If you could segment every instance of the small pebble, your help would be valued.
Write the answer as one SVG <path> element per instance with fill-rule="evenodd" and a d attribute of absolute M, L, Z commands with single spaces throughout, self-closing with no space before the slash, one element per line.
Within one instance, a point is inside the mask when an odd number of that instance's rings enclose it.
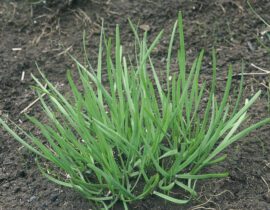
<path fill-rule="evenodd" d="M 208 102 L 208 97 L 207 99 L 206 97 L 201 100 L 206 103 Z"/>
<path fill-rule="evenodd" d="M 248 41 L 247 44 L 250 50 L 252 51 L 256 50 L 255 49 L 250 41 Z"/>
<path fill-rule="evenodd" d="M 28 201 L 29 202 L 31 202 L 37 199 L 39 197 L 35 196 L 31 196 Z"/>
<path fill-rule="evenodd" d="M 162 57 L 161 62 L 164 63 L 166 62 L 166 58 L 164 57 Z"/>

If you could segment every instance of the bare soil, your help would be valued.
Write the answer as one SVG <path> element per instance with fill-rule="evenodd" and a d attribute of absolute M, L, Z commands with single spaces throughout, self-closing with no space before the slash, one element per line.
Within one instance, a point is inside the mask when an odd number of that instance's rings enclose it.
<path fill-rule="evenodd" d="M 37 70 L 36 63 L 52 83 L 57 86 L 62 93 L 68 94 L 66 71 L 70 69 L 75 81 L 78 77 L 76 68 L 67 51 L 82 61 L 83 53 L 82 33 L 86 31 L 86 46 L 93 67 L 96 63 L 101 25 L 104 18 L 104 26 L 107 36 L 114 37 L 115 25 L 119 23 L 121 34 L 121 42 L 127 52 L 132 51 L 133 36 L 127 20 L 129 18 L 135 23 L 139 23 L 139 30 L 142 34 L 146 28 L 149 32 L 149 40 L 153 40 L 160 30 L 164 28 L 165 32 L 159 44 L 152 55 L 156 68 L 163 68 L 165 64 L 168 45 L 173 25 L 177 18 L 178 11 L 182 11 L 186 46 L 189 66 L 203 48 L 205 53 L 201 74 L 202 80 L 211 81 L 212 74 L 211 57 L 211 48 L 215 48 L 217 53 L 218 81 L 216 94 L 222 97 L 229 65 L 233 66 L 234 74 L 239 74 L 241 70 L 241 59 L 245 59 L 245 73 L 262 72 L 252 66 L 254 64 L 264 69 L 270 69 L 270 54 L 257 43 L 255 36 L 265 29 L 263 24 L 249 9 L 246 1 L 234 0 L 205 1 L 201 0 L 107 0 L 75 0 L 71 3 L 49 0 L 45 3 L 33 6 L 26 5 L 24 0 L 0 0 L 0 118 L 11 118 L 16 123 L 39 137 L 40 134 L 21 112 L 38 97 L 30 86 L 35 84 L 30 74 L 40 77 Z M 223 172 L 227 171 L 231 174 L 225 179 L 210 179 L 198 182 L 197 189 L 199 197 L 186 205 L 178 205 L 164 201 L 157 197 L 151 196 L 129 205 L 129 209 L 270 209 L 270 125 L 265 125 L 232 145 L 225 151 L 228 155 L 227 160 L 216 165 L 207 168 L 202 172 Z M 35 156 L 24 148 L 1 126 L 0 131 L 0 210 L 31 209 L 92 209 L 91 205 L 88 200 L 82 198 L 74 191 L 55 184 L 43 177 L 37 168 L 34 160 Z M 243 127 L 269 117 L 269 97 L 265 86 L 269 86 L 269 75 L 252 75 L 245 76 L 243 100 L 249 98 L 261 89 L 262 94 L 248 113 L 250 117 Z M 266 20 L 270 21 L 270 2 L 266 0 L 252 0 L 251 3 L 256 11 Z M 27 110 L 28 114 L 44 121 L 42 110 L 39 101 Z M 177 72 L 176 56 L 174 52 L 172 63 L 172 70 Z M 236 88 L 239 83 L 239 77 L 234 77 L 233 83 Z M 119 202 L 113 209 L 124 209 Z M 232 102 L 236 96 L 232 95 Z"/>

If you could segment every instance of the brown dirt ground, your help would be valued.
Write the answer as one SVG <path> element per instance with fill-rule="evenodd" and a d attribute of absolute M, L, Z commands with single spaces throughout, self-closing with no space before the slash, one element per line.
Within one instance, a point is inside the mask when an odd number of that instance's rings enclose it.
<path fill-rule="evenodd" d="M 34 84 L 30 74 L 38 75 L 35 61 L 54 85 L 58 86 L 60 91 L 64 93 L 68 92 L 66 76 L 66 70 L 71 70 L 75 80 L 78 76 L 73 62 L 65 52 L 62 44 L 66 47 L 72 55 L 79 58 L 83 56 L 82 39 L 82 32 L 86 30 L 86 46 L 93 66 L 96 60 L 102 17 L 107 36 L 113 37 L 116 23 L 120 25 L 122 46 L 127 50 L 133 40 L 132 33 L 127 21 L 128 17 L 136 24 L 140 19 L 140 25 L 147 25 L 149 29 L 149 37 L 151 41 L 163 27 L 166 32 L 152 56 L 157 67 L 163 68 L 171 30 L 177 17 L 178 11 L 182 11 L 186 46 L 189 66 L 202 48 L 206 51 L 202 71 L 202 80 L 211 80 L 211 48 L 215 47 L 217 53 L 218 73 L 217 95 L 223 95 L 224 81 L 230 64 L 234 67 L 234 73 L 241 73 L 241 59 L 245 59 L 245 73 L 259 72 L 256 68 L 252 67 L 252 63 L 262 68 L 270 70 L 270 55 L 257 42 L 253 35 L 259 34 L 264 28 L 264 24 L 252 14 L 247 5 L 246 1 L 236 0 L 203 1 L 195 0 L 191 1 L 183 0 L 95 0 L 74 0 L 72 4 L 64 4 L 59 1 L 47 0 L 47 4 L 42 4 L 31 7 L 21 0 L 0 0 L 0 116 L 4 118 L 8 117 L 27 130 L 41 136 L 20 112 L 38 97 L 29 86 Z M 200 202 L 193 201 L 184 206 L 167 203 L 156 197 L 151 196 L 143 200 L 130 204 L 129 209 L 270 209 L 270 138 L 270 125 L 265 125 L 232 145 L 225 152 L 229 154 L 227 160 L 204 170 L 204 172 L 230 172 L 229 178 L 205 180 L 196 184 Z M 82 198 L 73 191 L 52 183 L 42 176 L 35 164 L 34 155 L 27 151 L 0 126 L 0 210 L 19 209 L 91 209 L 90 203 L 86 199 Z M 266 88 L 262 84 L 269 85 L 269 75 L 254 75 L 245 77 L 243 98 L 249 98 L 258 90 L 262 91 L 261 96 L 249 111 L 250 118 L 243 127 L 269 117 L 269 101 Z M 258 13 L 264 18 L 270 22 L 270 2 L 266 0 L 250 1 Z M 28 114 L 42 120 L 43 115 L 38 102 L 28 110 Z M 177 70 L 177 62 L 172 59 L 172 69 Z M 234 85 L 239 84 L 239 78 L 234 78 Z M 113 209 L 122 209 L 121 205 L 117 204 Z M 24 81 L 20 78 L 25 71 Z"/>

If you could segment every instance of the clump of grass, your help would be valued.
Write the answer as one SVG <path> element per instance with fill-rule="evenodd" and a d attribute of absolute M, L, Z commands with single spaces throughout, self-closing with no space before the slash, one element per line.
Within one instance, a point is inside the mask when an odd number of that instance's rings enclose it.
<path fill-rule="evenodd" d="M 239 132 L 239 127 L 247 118 L 247 110 L 260 95 L 259 91 L 239 109 L 243 80 L 242 76 L 239 94 L 235 105 L 231 110 L 228 100 L 232 79 L 232 67 L 229 68 L 228 78 L 223 98 L 219 105 L 214 95 L 216 82 L 216 62 L 215 53 L 213 49 L 213 79 L 208 101 L 202 117 L 199 113 L 206 82 L 199 87 L 200 68 L 204 52 L 202 51 L 187 74 L 183 29 L 181 12 L 177 21 L 174 25 L 168 51 L 166 75 L 165 92 L 158 76 L 150 55 L 163 33 L 162 30 L 148 48 L 147 43 L 147 33 L 140 39 L 134 26 L 130 23 L 135 36 L 135 64 L 132 64 L 131 59 L 123 55 L 123 49 L 120 43 L 119 29 L 116 25 L 115 47 L 115 59 L 111 57 L 112 39 L 106 40 L 103 29 L 100 36 L 100 40 L 98 62 L 96 70 L 90 66 L 90 71 L 73 57 L 76 64 L 84 91 L 80 92 L 71 77 L 70 72 L 66 73 L 74 98 L 67 100 L 46 78 L 44 74 L 40 72 L 47 85 L 48 90 L 35 76 L 31 75 L 38 85 L 36 89 L 45 112 L 51 121 L 47 124 L 43 124 L 33 117 L 26 115 L 42 132 L 49 146 L 44 145 L 40 140 L 18 127 L 37 147 L 32 146 L 25 140 L 21 138 L 0 118 L 2 125 L 21 143 L 28 149 L 37 154 L 36 163 L 42 174 L 55 183 L 74 189 L 83 196 L 96 203 L 98 207 L 107 209 L 113 206 L 119 199 L 127 210 L 129 202 L 144 198 L 148 195 L 153 194 L 171 202 L 182 204 L 189 202 L 196 194 L 195 188 L 197 180 L 216 177 L 226 177 L 228 172 L 204 174 L 200 171 L 205 167 L 217 163 L 226 159 L 226 154 L 220 154 L 224 149 L 240 138 L 258 127 L 270 122 L 268 118 Z M 171 74 L 170 67 L 170 61 L 177 25 L 179 30 L 180 47 L 177 55 L 179 66 L 179 74 Z M 55 170 L 54 176 L 42 167 L 38 160 L 38 156 L 46 159 L 63 171 Z M 109 83 L 107 88 L 102 81 L 102 64 L 104 45 L 106 56 L 106 66 Z M 178 187 L 183 189 L 187 196 L 183 197 L 173 197 L 172 190 Z M 49 99 L 52 106 L 47 104 L 41 96 L 44 92 Z M 147 70 L 147 64 L 151 69 Z"/>

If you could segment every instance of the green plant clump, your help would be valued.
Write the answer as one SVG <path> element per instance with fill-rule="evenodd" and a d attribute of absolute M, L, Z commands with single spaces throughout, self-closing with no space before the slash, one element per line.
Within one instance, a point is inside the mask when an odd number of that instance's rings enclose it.
<path fill-rule="evenodd" d="M 194 61 L 188 75 L 186 68 L 186 64 L 183 29 L 182 24 L 182 16 L 180 12 L 178 20 L 174 25 L 168 51 L 166 75 L 166 83 L 162 85 L 152 62 L 150 54 L 164 31 L 160 32 L 151 45 L 147 47 L 147 32 L 141 41 L 134 26 L 130 23 L 135 36 L 135 65 L 132 65 L 131 58 L 123 55 L 123 49 L 120 43 L 119 29 L 116 25 L 115 50 L 115 59 L 111 57 L 112 39 L 106 40 L 103 29 L 101 30 L 97 70 L 93 69 L 89 63 L 90 71 L 73 57 L 77 65 L 82 85 L 84 89 L 83 94 L 78 90 L 71 77 L 70 72 L 66 74 L 73 93 L 72 99 L 66 99 L 46 78 L 44 74 L 40 72 L 48 87 L 44 86 L 36 77 L 31 75 L 39 87 L 35 87 L 44 110 L 51 121 L 47 124 L 43 124 L 33 117 L 26 115 L 42 132 L 47 141 L 47 146 L 31 134 L 27 133 L 17 126 L 21 132 L 37 146 L 31 146 L 27 141 L 21 138 L 0 118 L 2 125 L 21 143 L 27 148 L 41 157 L 52 163 L 59 168 L 48 174 L 49 169 L 44 169 L 36 158 L 37 165 L 43 175 L 55 183 L 72 188 L 93 202 L 100 208 L 108 209 L 114 205 L 116 201 L 121 200 L 126 210 L 129 202 L 144 198 L 148 195 L 153 194 L 166 200 L 180 204 L 185 204 L 196 196 L 195 186 L 198 179 L 218 177 L 226 177 L 228 173 L 201 174 L 201 168 L 225 160 L 227 154 L 220 154 L 224 149 L 240 138 L 258 127 L 270 122 L 270 118 L 257 123 L 241 131 L 237 128 L 247 119 L 247 110 L 260 95 L 259 91 L 239 109 L 243 80 L 242 76 L 239 94 L 235 105 L 231 110 L 228 101 L 232 78 L 232 70 L 230 66 L 224 95 L 219 105 L 214 95 L 216 79 L 216 64 L 215 53 L 213 49 L 213 79 L 208 101 L 203 116 L 199 114 L 203 94 L 205 90 L 205 82 L 200 88 L 198 84 L 203 52 Z M 170 73 L 170 61 L 174 39 L 178 26 L 179 30 L 180 47 L 177 55 L 179 66 L 179 72 L 175 74 Z M 102 81 L 102 63 L 103 47 L 106 51 L 106 66 L 108 78 L 108 88 Z M 173 196 L 172 190 L 180 190 L 187 194 L 184 198 Z M 50 106 L 42 99 L 43 92 L 50 100 Z"/>

